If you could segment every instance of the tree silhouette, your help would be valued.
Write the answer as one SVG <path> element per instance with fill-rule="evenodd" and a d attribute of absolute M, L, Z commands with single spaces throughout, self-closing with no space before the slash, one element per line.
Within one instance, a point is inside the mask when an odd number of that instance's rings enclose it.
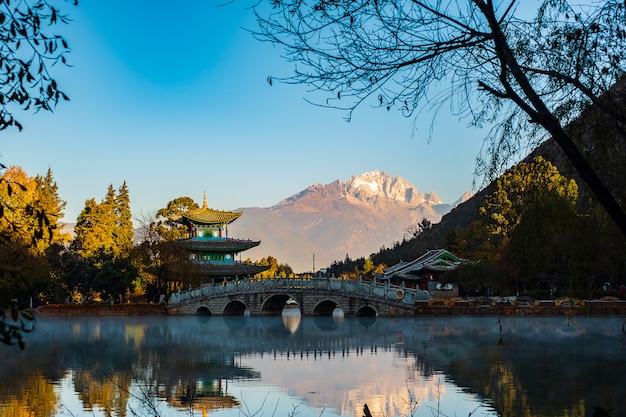
<path fill-rule="evenodd" d="M 328 95 L 318 105 L 345 109 L 348 120 L 358 106 L 368 101 L 388 110 L 398 109 L 407 117 L 416 116 L 427 105 L 439 109 L 448 102 L 455 114 L 467 117 L 474 126 L 494 125 L 486 139 L 484 154 L 478 157 L 477 171 L 491 180 L 526 149 L 552 137 L 622 232 L 626 236 L 626 214 L 577 143 L 575 135 L 566 128 L 591 105 L 619 131 L 623 131 L 626 118 L 624 110 L 624 88 L 612 88 L 624 77 L 626 58 L 625 6 L 623 1 L 607 0 L 576 6 L 565 0 L 542 0 L 533 18 L 525 18 L 521 1 L 465 0 L 410 1 L 398 0 L 270 0 L 271 7 L 262 1 L 254 8 L 259 27 L 254 33 L 257 38 L 283 47 L 287 59 L 297 64 L 292 76 L 278 81 L 305 84 Z M 624 141 L 624 136 L 604 135 L 603 141 Z M 615 170 L 615 175 L 624 175 L 622 166 Z"/>
<path fill-rule="evenodd" d="M 46 0 L 23 0 L 14 2 L 6 1 L 0 2 L 0 131 L 13 125 L 22 131 L 22 126 L 14 116 L 13 111 L 16 107 L 26 111 L 52 111 L 60 100 L 69 100 L 66 94 L 61 91 L 57 82 L 49 69 L 57 63 L 67 64 L 66 55 L 70 50 L 67 40 L 62 36 L 47 32 L 59 24 L 65 24 L 69 22 L 68 16 Z"/>

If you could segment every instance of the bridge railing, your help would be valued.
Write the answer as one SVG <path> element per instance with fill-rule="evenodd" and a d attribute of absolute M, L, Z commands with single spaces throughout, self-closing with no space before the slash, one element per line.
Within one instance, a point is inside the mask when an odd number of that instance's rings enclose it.
<path fill-rule="evenodd" d="M 208 298 L 228 295 L 267 292 L 275 292 L 279 290 L 300 292 L 320 290 L 335 291 L 344 295 L 358 295 L 366 298 L 390 300 L 404 304 L 413 304 L 417 301 L 423 301 L 432 299 L 427 291 L 372 281 L 338 279 L 333 277 L 313 277 L 303 278 L 299 277 L 293 278 L 275 277 L 273 278 L 249 278 L 224 282 L 217 284 L 206 284 L 199 287 L 183 291 L 179 289 L 179 291 L 171 294 L 168 301 L 169 304 L 183 304 L 196 301 L 202 298 Z"/>

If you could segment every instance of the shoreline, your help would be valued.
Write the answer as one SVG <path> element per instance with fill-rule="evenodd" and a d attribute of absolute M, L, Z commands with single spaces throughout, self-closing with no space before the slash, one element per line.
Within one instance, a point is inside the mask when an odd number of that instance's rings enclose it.
<path fill-rule="evenodd" d="M 440 299 L 416 303 L 413 315 L 401 315 L 405 317 L 436 316 L 586 316 L 593 317 L 626 316 L 626 301 L 584 300 L 571 303 L 563 300 L 552 300 L 538 301 L 530 305 L 516 305 L 504 303 L 477 304 L 466 301 L 456 301 Z M 181 314 L 169 314 L 166 304 L 152 304 L 130 303 L 128 304 L 89 304 L 85 305 L 71 304 L 52 304 L 40 306 L 32 311 L 37 315 L 58 316 L 154 316 L 177 316 Z"/>
<path fill-rule="evenodd" d="M 561 303 L 557 301 L 550 300 L 537 302 L 532 305 L 514 305 L 506 304 L 472 305 L 468 303 L 456 303 L 449 305 L 416 305 L 415 316 L 423 316 L 538 316 L 544 316 L 548 317 L 561 316 L 614 317 L 626 317 L 626 301 L 602 301 L 592 300 L 579 302 L 575 304 Z"/>

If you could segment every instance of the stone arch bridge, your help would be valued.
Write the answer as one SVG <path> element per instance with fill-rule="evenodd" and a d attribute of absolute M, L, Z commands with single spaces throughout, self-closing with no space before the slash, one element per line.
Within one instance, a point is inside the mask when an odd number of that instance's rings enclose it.
<path fill-rule="evenodd" d="M 398 316 L 413 315 L 415 311 L 415 301 L 431 299 L 427 291 L 373 282 L 315 277 L 313 278 L 289 278 L 245 279 L 216 284 L 204 285 L 198 288 L 172 293 L 168 301 L 167 308 L 169 314 L 241 315 L 249 314 L 253 316 L 264 315 L 280 315 L 288 300 L 294 299 L 303 316 L 331 315 L 337 307 L 347 316 Z"/>

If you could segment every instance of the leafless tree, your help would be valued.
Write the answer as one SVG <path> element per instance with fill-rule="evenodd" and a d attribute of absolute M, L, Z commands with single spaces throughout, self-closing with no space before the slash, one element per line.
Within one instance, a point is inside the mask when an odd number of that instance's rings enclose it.
<path fill-rule="evenodd" d="M 475 126 L 494 126 L 488 133 L 482 153 L 477 158 L 477 173 L 492 179 L 523 153 L 551 136 L 625 236 L 626 214 L 566 127 L 591 105 L 623 131 L 626 120 L 624 109 L 624 89 L 613 88 L 624 78 L 626 51 L 625 6 L 622 0 L 601 0 L 579 4 L 563 0 L 536 0 L 531 14 L 527 16 L 528 2 L 516 0 L 260 0 L 254 9 L 259 25 L 254 33 L 257 38 L 283 47 L 286 59 L 296 63 L 293 75 L 282 79 L 267 78 L 270 83 L 277 81 L 306 84 L 327 95 L 317 105 L 345 109 L 349 120 L 356 107 L 367 102 L 389 110 L 398 109 L 407 117 L 416 117 L 423 108 L 431 106 L 438 110 L 447 103 L 453 112 L 468 119 Z M 622 165 L 617 174 L 625 173 Z"/>

